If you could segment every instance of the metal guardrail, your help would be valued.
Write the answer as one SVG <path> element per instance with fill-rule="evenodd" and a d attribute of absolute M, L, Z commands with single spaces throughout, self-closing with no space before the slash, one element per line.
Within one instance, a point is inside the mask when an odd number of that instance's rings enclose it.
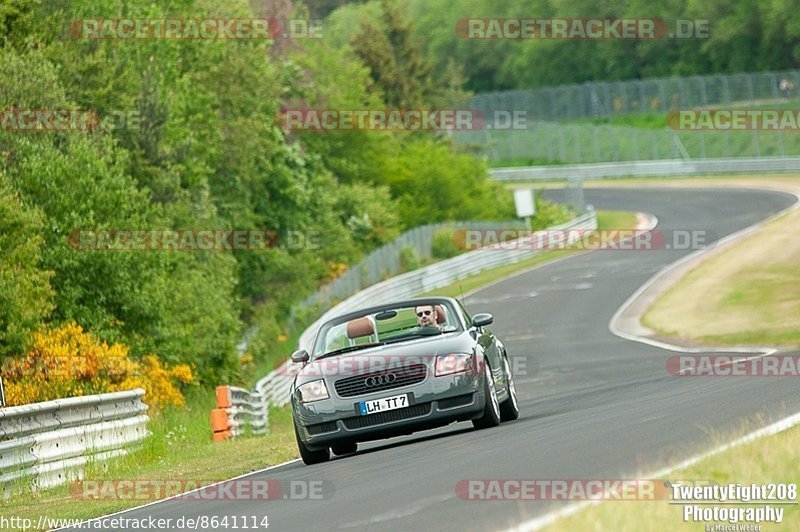
<path fill-rule="evenodd" d="M 149 418 L 144 413 L 149 407 L 141 401 L 146 391 L 140 389 L 129 391 L 62 399 L 0 409 L 0 484 L 5 498 L 16 492 L 52 487 L 79 477 L 86 463 L 100 461 L 126 454 L 129 447 L 141 441 L 149 435 L 146 425 Z"/>
<path fill-rule="evenodd" d="M 285 406 L 289 401 L 292 382 L 295 375 L 299 368 L 296 364 L 293 364 L 288 360 L 278 368 L 267 375 L 256 383 L 256 389 L 261 391 L 262 395 L 266 398 L 269 403 L 278 406 Z"/>
<path fill-rule="evenodd" d="M 219 441 L 239 436 L 248 432 L 252 434 L 266 434 L 269 428 L 268 407 L 268 402 L 265 396 L 259 393 L 254 393 L 242 388 L 231 386 L 219 386 L 216 390 L 217 408 L 211 411 L 211 421 L 214 441 Z"/>
<path fill-rule="evenodd" d="M 592 164 L 498 168 L 490 170 L 491 178 L 500 181 L 516 181 L 561 180 L 580 181 L 588 179 L 600 179 L 612 177 L 628 177 L 681 176 L 769 172 L 779 173 L 786 172 L 800 172 L 800 157 L 774 157 L 770 158 L 740 158 L 677 160 L 635 161 Z"/>
<path fill-rule="evenodd" d="M 329 319 L 356 309 L 366 307 L 388 301 L 410 298 L 445 286 L 455 281 L 493 267 L 518 262 L 538 252 L 527 249 L 525 245 L 514 246 L 512 242 L 506 242 L 500 252 L 496 246 L 480 248 L 392 278 L 369 287 L 354 295 L 323 314 L 320 318 L 304 331 L 299 340 L 300 347 L 310 351 L 313 338 L 320 326 Z M 258 394 L 266 398 L 272 404 L 281 406 L 287 404 L 294 374 L 298 366 L 288 361 L 257 382 L 255 388 Z M 550 228 L 544 231 L 575 229 L 592 230 L 597 228 L 597 219 L 593 210 L 567 223 Z M 532 237 L 518 239 L 521 245 Z M 570 235 L 577 239 L 580 232 L 576 231 Z"/>
<path fill-rule="evenodd" d="M 406 248 L 413 249 L 419 259 L 431 258 L 433 254 L 433 243 L 436 232 L 451 227 L 457 227 L 466 229 L 487 230 L 515 228 L 524 228 L 522 220 L 510 220 L 497 222 L 463 221 L 432 224 L 417 227 L 405 232 L 392 241 L 372 252 L 357 264 L 351 267 L 343 274 L 321 288 L 300 303 L 301 308 L 319 305 L 326 308 L 338 301 L 342 301 L 363 289 L 401 272 L 403 267 L 401 259 L 401 251 Z M 584 210 L 581 204 L 577 209 Z"/>

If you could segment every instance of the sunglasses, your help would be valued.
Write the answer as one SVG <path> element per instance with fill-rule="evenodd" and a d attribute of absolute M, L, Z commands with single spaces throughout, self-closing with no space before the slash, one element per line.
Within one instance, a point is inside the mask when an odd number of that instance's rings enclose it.
<path fill-rule="evenodd" d="M 428 310 L 424 311 L 421 311 L 416 313 L 417 317 L 429 316 L 432 315 L 432 311 Z"/>

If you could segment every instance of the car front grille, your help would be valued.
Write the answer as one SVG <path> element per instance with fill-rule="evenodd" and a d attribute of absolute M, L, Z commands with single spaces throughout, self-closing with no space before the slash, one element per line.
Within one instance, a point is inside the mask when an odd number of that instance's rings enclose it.
<path fill-rule="evenodd" d="M 361 416 L 344 419 L 343 422 L 346 428 L 352 430 L 397 421 L 428 415 L 431 411 L 431 403 L 422 403 L 405 408 Z"/>
<path fill-rule="evenodd" d="M 398 388 L 419 383 L 425 379 L 427 370 L 426 364 L 414 363 L 406 366 L 373 372 L 341 379 L 335 382 L 336 393 L 341 397 L 350 397 Z"/>

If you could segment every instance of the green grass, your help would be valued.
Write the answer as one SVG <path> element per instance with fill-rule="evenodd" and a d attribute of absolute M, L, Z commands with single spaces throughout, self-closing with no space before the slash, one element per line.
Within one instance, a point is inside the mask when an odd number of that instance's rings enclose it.
<path fill-rule="evenodd" d="M 797 484 L 797 471 L 791 464 L 800 463 L 800 428 L 796 427 L 771 437 L 738 446 L 704 460 L 686 469 L 672 472 L 666 480 L 684 480 L 713 481 L 720 485 L 733 483 L 744 484 Z M 570 517 L 560 519 L 546 531 L 596 530 L 635 531 L 648 530 L 685 530 L 694 532 L 705 529 L 703 523 L 683 522 L 682 505 L 670 505 L 668 500 L 649 501 L 610 501 L 591 506 Z M 779 505 L 785 510 L 781 524 L 763 523 L 761 530 L 800 530 L 800 508 L 796 505 Z M 719 444 L 736 438 L 732 436 L 726 439 L 719 437 Z M 620 475 L 620 478 L 631 478 L 631 475 Z M 647 475 L 646 470 L 638 475 Z"/>
<path fill-rule="evenodd" d="M 789 348 L 800 344 L 800 269 L 797 265 L 800 258 L 800 249 L 794 236 L 800 213 L 794 211 L 761 228 L 754 234 L 694 267 L 650 306 L 642 317 L 642 324 L 664 335 L 715 345 L 767 345 Z"/>
<path fill-rule="evenodd" d="M 635 213 L 628 211 L 597 211 L 598 228 L 603 230 L 616 229 L 626 229 L 634 227 L 637 221 Z"/>
<path fill-rule="evenodd" d="M 792 323 L 787 323 L 782 318 L 787 309 L 795 308 L 792 313 L 798 311 L 797 302 L 800 298 L 800 269 L 797 264 L 780 264 L 768 266 L 759 272 L 743 271 L 744 278 L 732 280 L 728 286 L 728 290 L 720 304 L 722 312 L 750 312 L 758 308 L 761 319 L 753 320 L 753 326 L 749 330 L 723 335 L 707 335 L 701 338 L 707 342 L 721 342 L 727 344 L 746 342 L 771 345 L 800 345 L 800 330 L 797 326 L 797 320 Z"/>
<path fill-rule="evenodd" d="M 662 129 L 667 127 L 666 114 L 650 112 L 645 113 L 634 113 L 614 116 L 610 118 L 589 118 L 575 121 L 569 123 L 580 124 L 625 126 L 649 129 Z"/>

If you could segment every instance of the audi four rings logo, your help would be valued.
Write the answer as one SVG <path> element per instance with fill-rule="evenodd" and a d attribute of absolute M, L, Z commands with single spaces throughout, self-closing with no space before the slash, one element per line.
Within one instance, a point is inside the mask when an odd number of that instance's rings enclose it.
<path fill-rule="evenodd" d="M 385 384 L 391 384 L 395 382 L 397 378 L 394 373 L 387 373 L 389 374 L 367 377 L 364 382 L 366 387 L 372 387 Z"/>

